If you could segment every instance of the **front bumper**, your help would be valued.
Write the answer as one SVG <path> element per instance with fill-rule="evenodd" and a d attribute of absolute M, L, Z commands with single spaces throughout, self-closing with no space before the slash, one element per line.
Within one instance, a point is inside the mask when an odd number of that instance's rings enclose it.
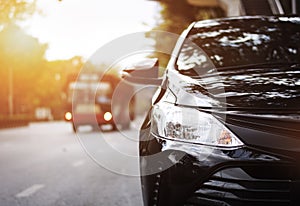
<path fill-rule="evenodd" d="M 225 149 L 208 147 L 201 145 L 197 145 L 181 143 L 152 136 L 149 141 L 142 141 L 140 145 L 141 165 L 141 178 L 144 202 L 145 206 L 157 205 L 197 205 L 206 206 L 220 205 L 224 206 L 231 205 L 299 205 L 300 201 L 300 171 L 295 159 L 274 154 L 248 147 L 244 147 L 232 149 Z"/>

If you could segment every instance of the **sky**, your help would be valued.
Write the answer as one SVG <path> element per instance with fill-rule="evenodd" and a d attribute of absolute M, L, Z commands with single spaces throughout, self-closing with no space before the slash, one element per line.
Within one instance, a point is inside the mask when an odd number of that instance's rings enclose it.
<path fill-rule="evenodd" d="M 68 59 L 77 55 L 82 56 L 87 59 L 100 47 L 121 36 L 136 32 L 141 32 L 150 30 L 155 24 L 159 16 L 160 5 L 155 1 L 143 0 L 65 0 L 60 1 L 56 0 L 38 0 L 37 5 L 43 14 L 36 14 L 24 23 L 24 27 L 29 34 L 39 39 L 40 43 L 48 43 L 48 49 L 46 53 L 47 60 Z"/>

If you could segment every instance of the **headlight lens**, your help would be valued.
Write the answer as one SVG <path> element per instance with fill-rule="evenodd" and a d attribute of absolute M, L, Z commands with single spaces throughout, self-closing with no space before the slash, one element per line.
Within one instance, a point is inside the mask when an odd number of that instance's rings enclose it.
<path fill-rule="evenodd" d="M 152 113 L 152 121 L 151 132 L 161 137 L 172 139 L 180 141 L 203 144 L 213 146 L 232 147 L 236 147 L 244 145 L 235 135 L 220 122 L 214 117 L 210 114 L 198 111 L 197 109 L 175 106 L 174 104 L 163 102 L 161 102 L 154 106 Z"/>

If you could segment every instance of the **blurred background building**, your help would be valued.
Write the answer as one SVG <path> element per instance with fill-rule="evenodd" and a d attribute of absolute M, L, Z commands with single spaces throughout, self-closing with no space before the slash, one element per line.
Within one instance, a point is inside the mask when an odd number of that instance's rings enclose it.
<path fill-rule="evenodd" d="M 295 14 L 299 14 L 300 8 L 300 0 L 187 0 L 188 3 L 195 6 L 204 7 L 221 7 L 225 12 L 227 16 L 251 15 L 269 15 L 274 14 L 272 15 Z"/>

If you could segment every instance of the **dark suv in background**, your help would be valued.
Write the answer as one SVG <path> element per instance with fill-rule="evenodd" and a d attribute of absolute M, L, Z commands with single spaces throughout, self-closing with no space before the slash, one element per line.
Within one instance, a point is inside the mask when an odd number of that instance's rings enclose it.
<path fill-rule="evenodd" d="M 140 131 L 140 163 L 142 188 L 145 205 L 204 205 L 250 205 L 300 205 L 300 17 L 251 16 L 200 21 L 192 24 L 179 38 L 159 88 L 153 100 L 153 105 Z M 147 69 L 141 73 L 135 68 L 123 72 L 124 78 L 133 83 L 143 79 L 145 84 L 157 84 L 159 79 L 147 78 Z M 152 68 L 148 68 L 149 73 L 157 70 L 158 61 Z"/>

